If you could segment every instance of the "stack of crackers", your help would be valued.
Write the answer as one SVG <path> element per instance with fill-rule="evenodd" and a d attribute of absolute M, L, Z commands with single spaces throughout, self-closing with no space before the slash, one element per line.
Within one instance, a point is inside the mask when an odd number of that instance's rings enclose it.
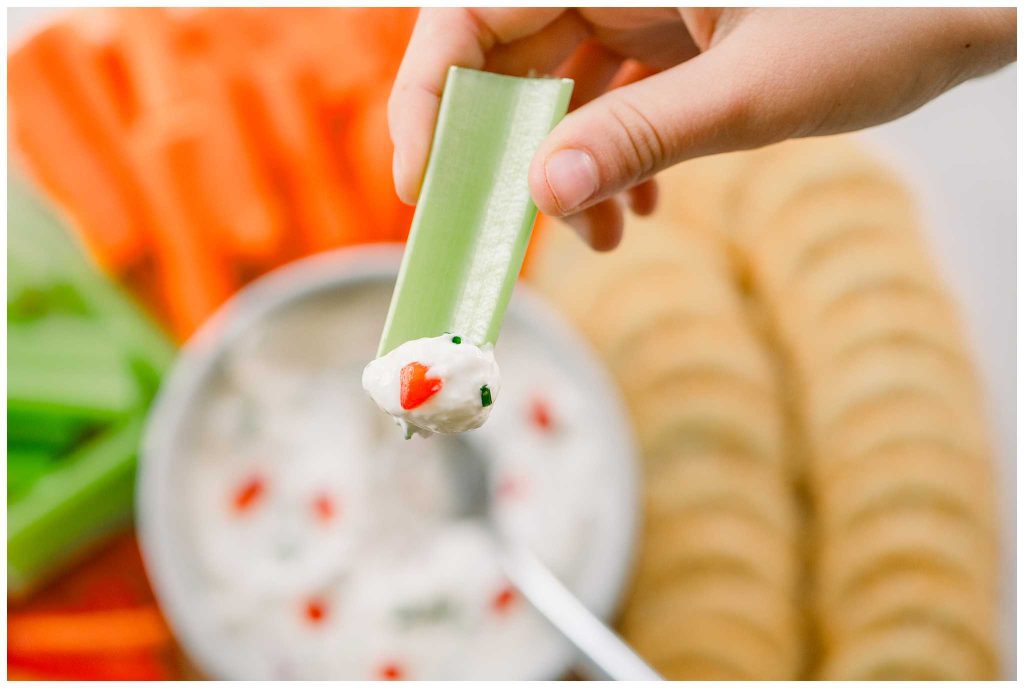
<path fill-rule="evenodd" d="M 636 574 L 620 627 L 626 637 L 664 676 L 674 679 L 983 679 L 995 677 L 996 533 L 992 466 L 982 399 L 952 300 L 930 260 L 910 195 L 892 173 L 847 138 L 794 141 L 757 151 L 689 161 L 661 175 L 661 206 L 654 218 L 629 220 L 623 245 L 610 254 L 594 254 L 567 229 L 546 227 L 531 266 L 530 281 L 585 332 L 620 384 L 641 444 L 645 473 L 645 522 Z"/>

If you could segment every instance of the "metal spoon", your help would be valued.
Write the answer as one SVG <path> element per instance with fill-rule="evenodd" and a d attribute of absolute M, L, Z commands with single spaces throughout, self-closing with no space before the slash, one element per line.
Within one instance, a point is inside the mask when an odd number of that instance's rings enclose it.
<path fill-rule="evenodd" d="M 506 537 L 494 520 L 491 506 L 490 463 L 470 438 L 459 436 L 451 438 L 447 459 L 455 490 L 455 512 L 457 517 L 479 520 L 495 538 L 501 567 L 512 585 L 559 631 L 576 647 L 589 674 L 599 680 L 663 680 L 660 676 L 617 635 L 586 607 L 527 547 Z"/>

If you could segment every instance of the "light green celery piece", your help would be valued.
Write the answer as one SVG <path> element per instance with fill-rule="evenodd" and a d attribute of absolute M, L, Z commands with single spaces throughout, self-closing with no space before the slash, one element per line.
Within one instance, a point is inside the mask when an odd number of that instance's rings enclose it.
<path fill-rule="evenodd" d="M 8 447 L 7 456 L 7 505 L 15 502 L 20 498 L 43 476 L 52 470 L 57 459 L 55 455 L 40 448 L 24 447 Z"/>
<path fill-rule="evenodd" d="M 8 326 L 8 362 L 7 402 L 9 411 L 17 411 L 29 417 L 37 416 L 41 419 L 56 416 L 79 418 L 85 421 L 103 422 L 123 417 L 139 407 L 144 400 L 129 360 L 115 341 L 103 340 L 103 331 L 98 323 L 84 318 L 54 315 L 36 322 Z"/>
<path fill-rule="evenodd" d="M 541 142 L 566 111 L 574 83 L 567 79 L 511 77 L 451 66 L 445 85 L 428 164 L 398 279 L 377 354 L 382 355 L 409 340 L 450 332 L 460 334 L 466 341 L 479 345 L 495 343 L 522 263 L 537 211 L 528 189 L 528 167 Z"/>
<path fill-rule="evenodd" d="M 133 503 L 137 451 L 144 417 L 140 414 L 122 424 L 110 428 L 82 445 L 71 454 L 62 458 L 44 475 L 38 476 L 19 499 L 8 505 L 7 560 L 8 594 L 20 597 L 37 587 L 68 563 L 111 532 L 130 523 Z"/>
<path fill-rule="evenodd" d="M 174 359 L 175 347 L 155 323 L 132 298 L 92 262 L 55 212 L 22 179 L 9 174 L 8 189 L 8 243 L 9 247 L 8 310 L 17 313 L 26 307 L 19 299 L 29 298 L 31 312 L 37 304 L 46 314 L 55 311 L 77 313 L 83 311 L 97 319 L 97 325 L 105 330 L 110 338 L 123 343 L 130 353 L 133 367 L 150 389 L 154 392 L 160 376 Z"/>
<path fill-rule="evenodd" d="M 90 421 L 63 414 L 45 413 L 41 414 L 38 409 L 20 410 L 7 408 L 7 446 L 9 452 L 16 448 L 37 449 L 55 453 L 62 453 L 83 436 L 94 424 Z"/>

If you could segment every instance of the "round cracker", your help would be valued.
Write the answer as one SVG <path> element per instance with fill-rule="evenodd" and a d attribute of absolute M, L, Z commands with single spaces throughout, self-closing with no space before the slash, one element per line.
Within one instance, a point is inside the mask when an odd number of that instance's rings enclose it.
<path fill-rule="evenodd" d="M 739 317 L 741 308 L 737 295 L 727 283 L 696 274 L 673 269 L 653 269 L 607 292 L 580 320 L 580 325 L 599 351 L 610 354 L 634 342 L 640 334 L 664 321 L 688 315 L 709 316 L 732 313 Z"/>
<path fill-rule="evenodd" d="M 882 283 L 876 288 L 865 289 L 834 302 L 824 310 L 813 332 L 808 332 L 796 342 L 795 360 L 804 374 L 814 375 L 820 366 L 855 355 L 861 347 L 870 346 L 879 341 L 903 341 L 922 346 L 929 346 L 956 359 L 969 360 L 960 332 L 959 320 L 944 295 L 934 290 L 908 289 L 898 283 Z"/>
<path fill-rule="evenodd" d="M 726 509 L 708 508 L 649 525 L 644 535 L 637 568 L 638 584 L 657 586 L 672 584 L 683 576 L 710 569 L 741 571 L 781 590 L 792 590 L 795 585 L 798 566 L 795 546 L 790 538 L 762 522 Z"/>
<path fill-rule="evenodd" d="M 988 445 L 981 418 L 966 415 L 934 395 L 920 392 L 907 392 L 887 395 L 868 406 L 858 408 L 840 418 L 827 429 L 806 428 L 807 439 L 812 452 L 812 472 L 817 476 L 826 475 L 842 462 L 853 461 L 886 447 L 914 443 L 932 444 L 950 447 L 966 455 L 983 457 L 988 455 Z"/>
<path fill-rule="evenodd" d="M 627 342 L 607 358 L 613 373 L 625 390 L 640 390 L 656 384 L 659 380 L 679 370 L 713 370 L 731 374 L 767 388 L 773 388 L 776 382 L 774 369 L 765 349 L 747 323 L 737 317 L 723 316 L 716 317 L 694 316 L 659 322 L 649 329 L 637 334 L 633 342 Z"/>
<path fill-rule="evenodd" d="M 545 282 L 544 292 L 564 309 L 571 318 L 579 322 L 594 303 L 604 300 L 607 290 L 627 285 L 637 275 L 656 269 L 673 268 L 681 273 L 699 274 L 701 281 L 717 276 L 722 285 L 727 284 L 730 267 L 729 259 L 722 246 L 713 244 L 705 238 L 651 221 L 636 221 L 631 223 L 621 245 L 611 252 L 597 253 L 585 248 L 590 254 L 568 264 L 559 275 Z"/>
<path fill-rule="evenodd" d="M 768 391 L 760 394 L 750 387 L 726 383 L 720 380 L 689 380 L 685 378 L 667 378 L 660 384 L 650 388 L 645 396 L 636 397 L 630 407 L 640 445 L 646 457 L 653 460 L 669 455 L 684 453 L 725 451 L 755 457 L 773 465 L 780 465 L 783 461 L 783 425 L 778 398 Z"/>
<path fill-rule="evenodd" d="M 696 228 L 724 235 L 728 228 L 729 209 L 737 192 L 736 185 L 744 169 L 752 163 L 752 156 L 743 152 L 707 156 L 686 161 L 671 167 L 659 173 L 657 179 L 659 190 L 657 217 L 673 224 Z"/>
<path fill-rule="evenodd" d="M 761 230 L 773 220 L 787 205 L 809 194 L 818 193 L 832 185 L 848 183 L 860 179 L 887 181 L 896 187 L 901 186 L 889 171 L 864 152 L 861 147 L 847 137 L 835 137 L 826 139 L 790 141 L 763 149 L 746 169 L 740 182 L 740 192 L 735 199 L 731 223 L 735 236 L 745 244 L 752 244 L 761 238 Z"/>
<path fill-rule="evenodd" d="M 687 512 L 705 509 L 735 509 L 738 513 L 745 514 L 790 537 L 795 536 L 798 528 L 798 516 L 791 483 L 778 468 L 745 458 L 724 454 L 711 453 L 664 459 L 649 466 L 645 476 L 645 511 L 650 522 L 656 523 L 683 516 Z"/>
<path fill-rule="evenodd" d="M 851 527 L 840 537 L 823 538 L 818 560 L 817 577 L 820 609 L 827 609 L 842 599 L 852 595 L 878 577 L 889 576 L 900 570 L 936 570 L 960 577 L 967 583 L 987 590 L 994 584 L 997 562 L 995 541 L 970 521 L 939 510 L 920 507 L 884 511 Z"/>
<path fill-rule="evenodd" d="M 991 671 L 973 649 L 960 638 L 942 629 L 925 624 L 905 624 L 864 634 L 836 648 L 826 656 L 819 677 L 825 680 L 981 680 L 992 678 Z"/>
<path fill-rule="evenodd" d="M 775 645 L 786 664 L 794 668 L 799 665 L 801 652 L 800 642 L 801 619 L 792 597 L 753 578 L 719 572 L 714 572 L 700 576 L 692 576 L 634 598 L 623 615 L 622 629 L 628 635 L 664 616 L 686 619 L 705 613 L 719 613 L 745 622 L 763 634 L 766 640 Z"/>
<path fill-rule="evenodd" d="M 855 412 L 858 407 L 869 405 L 886 396 L 906 391 L 917 391 L 934 395 L 965 414 L 975 413 L 981 402 L 973 372 L 959 361 L 952 365 L 948 356 L 930 349 L 883 341 L 879 341 L 875 345 L 861 347 L 854 356 L 847 357 L 840 363 L 820 369 L 804 388 L 806 421 L 809 426 L 828 430 L 843 417 Z"/>
<path fill-rule="evenodd" d="M 712 657 L 702 653 L 682 653 L 669 660 L 657 662 L 654 666 L 658 672 L 665 680 L 672 681 L 746 681 L 756 680 L 743 669 L 737 666 L 736 660 L 730 657 Z"/>
<path fill-rule="evenodd" d="M 643 623 L 635 625 L 624 635 L 638 652 L 652 663 L 654 667 L 669 666 L 677 667 L 672 671 L 679 671 L 679 665 L 694 660 L 726 666 L 746 680 L 760 680 L 794 678 L 795 669 L 788 653 L 780 649 L 770 637 L 744 619 L 718 612 L 694 610 L 691 614 L 681 615 L 670 608 L 665 608 L 647 618 Z M 694 672 L 684 670 L 680 673 L 690 674 Z"/>
<path fill-rule="evenodd" d="M 805 272 L 797 273 L 779 293 L 765 294 L 766 298 L 776 311 L 781 324 L 790 332 L 798 336 L 815 324 L 831 304 L 859 291 L 887 283 L 898 284 L 903 283 L 941 291 L 940 284 L 930 263 L 908 244 L 892 239 L 858 235 L 853 236 L 856 241 L 844 242 L 838 251 L 829 253 L 818 260 Z"/>
<path fill-rule="evenodd" d="M 874 516 L 881 510 L 912 505 L 925 505 L 946 511 L 972 521 L 979 529 L 990 530 L 994 527 L 994 482 L 989 463 L 963 454 L 948 446 L 921 444 L 908 444 L 889 447 L 839 466 L 827 477 L 814 485 L 814 499 L 819 526 L 826 537 L 839 537 L 839 533 L 860 520 Z"/>
<path fill-rule="evenodd" d="M 896 233 L 898 238 L 920 246 L 914 209 L 901 189 L 872 180 L 859 180 L 848 184 L 831 186 L 821 192 L 791 203 L 763 231 L 763 235 L 752 252 L 752 260 L 763 288 L 775 293 L 784 288 L 795 275 L 808 271 L 816 261 L 836 250 L 858 233 L 865 233 L 883 237 Z"/>
<path fill-rule="evenodd" d="M 967 585 L 960 579 L 923 571 L 904 571 L 885 577 L 840 601 L 820 615 L 825 647 L 840 647 L 861 635 L 883 628 L 910 623 L 929 624 L 945 630 L 972 646 L 988 669 L 993 672 L 997 664 L 995 648 L 995 602 L 992 592 Z"/>

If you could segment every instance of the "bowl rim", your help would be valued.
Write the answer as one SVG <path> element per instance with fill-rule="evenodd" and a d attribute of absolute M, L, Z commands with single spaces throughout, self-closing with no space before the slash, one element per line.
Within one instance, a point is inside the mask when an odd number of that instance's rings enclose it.
<path fill-rule="evenodd" d="M 136 497 L 136 525 L 143 562 L 159 604 L 187 655 L 210 677 L 224 679 L 247 678 L 244 669 L 217 648 L 217 640 L 190 601 L 185 569 L 176 565 L 176 552 L 188 551 L 179 519 L 173 519 L 175 471 L 182 462 L 174 460 L 176 443 L 194 402 L 200 399 L 223 354 L 256 325 L 290 305 L 324 292 L 355 288 L 395 278 L 402 255 L 402 244 L 378 244 L 336 249 L 294 261 L 264 275 L 243 288 L 217 310 L 185 344 L 166 375 L 148 414 L 140 448 Z M 602 416 L 601 429 L 609 456 L 618 454 L 624 459 L 612 462 L 622 468 L 614 480 L 621 486 L 617 518 L 611 519 L 612 527 L 601 533 L 602 565 L 607 575 L 592 576 L 588 590 L 597 589 L 588 605 L 598 616 L 611 621 L 622 603 L 636 554 L 639 529 L 640 464 L 637 447 L 619 391 L 588 343 L 521 280 L 516 285 L 506 318 L 526 322 L 553 354 L 598 393 L 593 394 Z M 524 680 L 558 679 L 574 665 L 574 650 L 567 643 L 546 653 Z"/>

